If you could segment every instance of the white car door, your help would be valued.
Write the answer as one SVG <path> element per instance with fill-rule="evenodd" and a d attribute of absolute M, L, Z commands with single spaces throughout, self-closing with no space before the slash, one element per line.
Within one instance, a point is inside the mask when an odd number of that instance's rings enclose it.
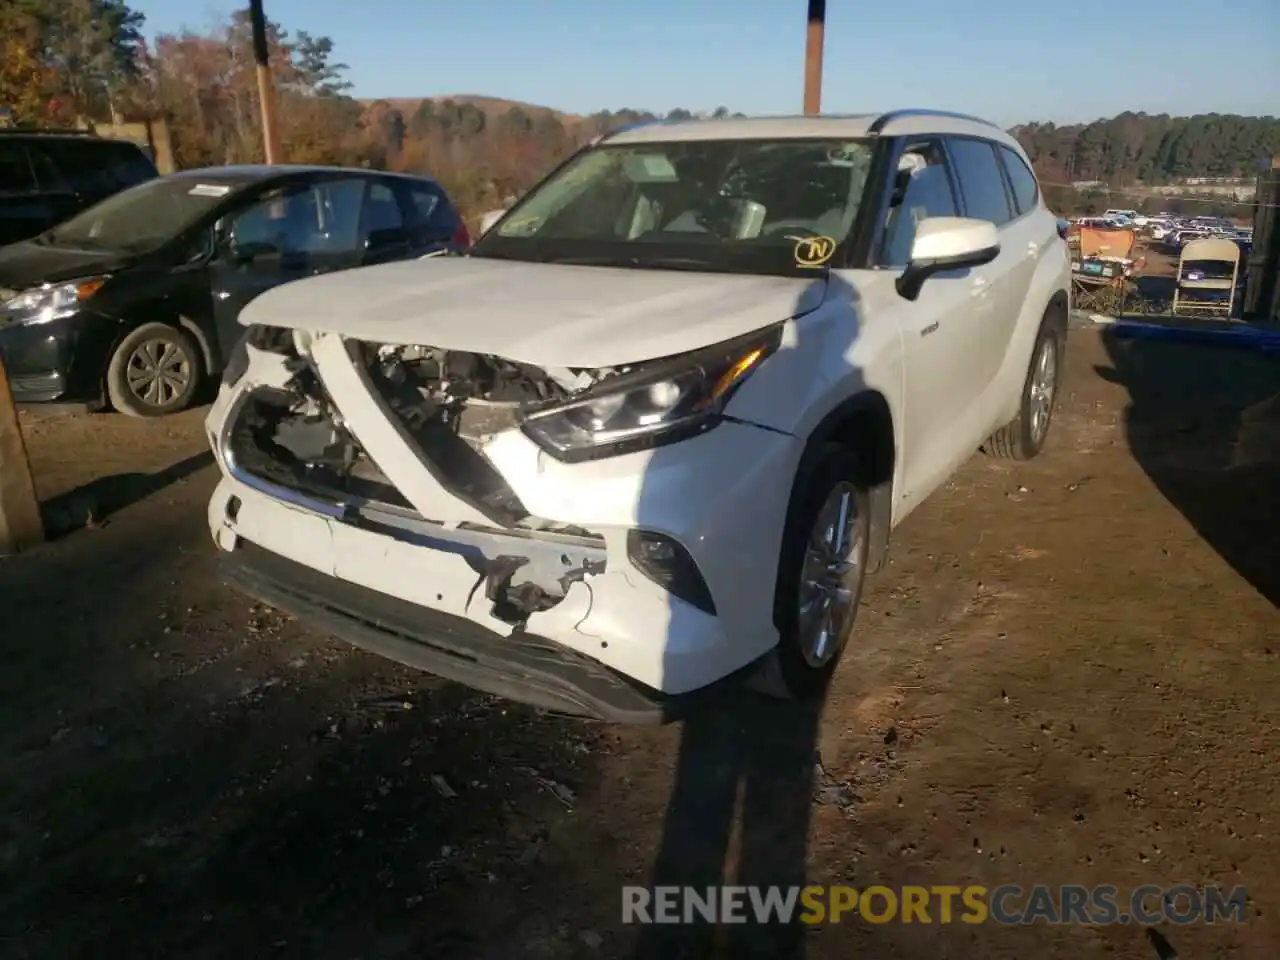
<path fill-rule="evenodd" d="M 1029 286 L 1034 265 L 1027 259 L 1039 251 L 1032 245 L 1046 240 L 1018 221 L 1034 219 L 1017 217 L 993 143 L 980 138 L 953 136 L 947 138 L 947 148 L 960 188 L 965 216 L 991 221 L 999 228 L 1001 252 L 992 263 L 976 271 L 989 285 L 990 304 L 975 320 L 971 336 L 964 342 L 968 367 L 980 378 L 982 385 L 998 391 L 997 380 Z"/>
<path fill-rule="evenodd" d="M 993 310 L 991 288 L 984 274 L 986 268 L 943 272 L 928 278 L 915 301 L 899 300 L 895 309 L 904 340 L 903 478 L 899 492 L 900 507 L 909 511 L 973 453 L 974 445 L 966 441 L 984 385 L 981 372 L 971 369 L 970 343 Z M 899 166 L 899 180 L 876 262 L 885 268 L 900 270 L 907 265 L 919 222 L 928 218 L 960 215 L 960 207 L 941 142 L 933 138 L 907 144 Z"/>
<path fill-rule="evenodd" d="M 1022 259 L 1015 271 L 1014 282 L 1011 288 L 1016 312 L 1010 322 L 1014 324 L 1023 307 L 1039 263 L 1049 249 L 1058 249 L 1053 241 L 1057 240 L 1057 222 L 1041 204 L 1040 192 L 1036 176 L 1019 153 L 1002 143 L 996 148 L 1004 169 L 1015 216 L 1001 231 L 1008 236 L 1009 249 L 1022 252 Z"/>

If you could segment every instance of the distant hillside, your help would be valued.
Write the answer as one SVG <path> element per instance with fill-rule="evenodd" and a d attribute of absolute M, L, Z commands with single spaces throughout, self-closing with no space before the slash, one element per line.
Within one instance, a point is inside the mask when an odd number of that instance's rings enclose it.
<path fill-rule="evenodd" d="M 504 98 L 470 94 L 446 94 L 426 97 L 364 99 L 359 102 L 367 108 L 383 106 L 395 109 L 407 118 L 412 116 L 425 100 L 438 104 L 450 101 L 458 105 L 468 104 L 490 116 L 497 117 L 517 108 L 532 116 L 552 115 L 565 124 L 583 120 L 581 116 L 552 108 Z"/>
<path fill-rule="evenodd" d="M 1161 184 L 1188 177 L 1237 177 L 1250 175 L 1280 151 L 1280 118 L 1211 114 L 1182 117 L 1126 112 L 1115 117 L 1086 124 L 1059 126 L 1049 123 L 1027 123 L 1012 130 L 1043 174 L 1075 181 L 1100 180 L 1115 184 Z"/>

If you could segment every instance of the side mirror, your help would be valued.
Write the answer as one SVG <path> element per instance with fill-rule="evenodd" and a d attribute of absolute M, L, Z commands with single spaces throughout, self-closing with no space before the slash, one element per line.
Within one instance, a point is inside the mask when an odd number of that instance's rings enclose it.
<path fill-rule="evenodd" d="M 239 265 L 247 265 L 253 262 L 257 258 L 281 253 L 274 245 L 258 241 L 240 242 L 232 235 L 227 237 L 224 249 L 228 260 L 232 263 Z"/>
<path fill-rule="evenodd" d="M 483 215 L 480 222 L 479 233 L 482 235 L 494 226 L 507 212 L 506 208 L 491 211 Z"/>
<path fill-rule="evenodd" d="M 978 219 L 955 217 L 925 218 L 919 223 L 912 247 L 910 261 L 902 275 L 896 281 L 896 289 L 903 298 L 913 301 L 918 298 L 920 290 L 927 279 L 936 273 L 979 266 L 992 262 L 1000 252 L 998 230 L 992 222 Z"/>
<path fill-rule="evenodd" d="M 191 240 L 190 244 L 184 248 L 182 265 L 200 264 L 213 258 L 217 251 L 217 241 L 213 230 L 209 229 L 203 231 Z"/>

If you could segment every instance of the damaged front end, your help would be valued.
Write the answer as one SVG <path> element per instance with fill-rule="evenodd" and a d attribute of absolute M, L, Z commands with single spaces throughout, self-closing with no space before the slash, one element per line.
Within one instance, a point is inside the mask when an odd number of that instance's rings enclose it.
<path fill-rule="evenodd" d="M 229 475 L 261 492 L 341 521 L 463 556 L 478 575 L 469 603 L 483 596 L 496 619 L 515 626 L 561 602 L 572 584 L 607 569 L 605 537 L 579 527 L 532 516 L 482 450 L 496 435 L 519 426 L 522 411 L 562 400 L 596 382 L 596 376 L 578 371 L 548 371 L 495 358 L 423 347 L 342 341 L 349 369 L 369 390 L 364 403 L 348 397 L 349 417 L 333 399 L 316 356 L 317 340 L 255 327 L 248 340 L 257 349 L 283 356 L 287 373 L 282 384 L 246 388 L 225 420 L 220 447 Z M 388 425 L 406 443 L 384 456 L 404 476 L 420 463 L 437 489 L 421 482 L 399 485 L 380 467 L 361 441 L 360 417 L 378 419 L 363 426 L 386 451 Z M 347 388 L 353 378 L 332 375 L 330 379 Z"/>
<path fill-rule="evenodd" d="M 608 369 L 557 369 L 428 345 L 376 343 L 330 334 L 253 327 L 243 342 L 248 359 L 231 370 L 210 418 L 211 438 L 227 477 L 210 503 L 210 523 L 233 586 L 383 655 L 492 692 L 566 712 L 611 718 L 669 718 L 669 700 L 709 686 L 775 642 L 767 624 L 748 638 L 738 622 L 731 633 L 688 546 L 702 542 L 702 531 L 686 521 L 708 497 L 723 497 L 760 457 L 756 428 L 739 423 L 699 443 L 701 452 L 655 465 L 649 456 L 598 465 L 583 462 L 651 449 L 715 428 L 730 394 L 778 345 L 777 329 L 679 357 Z M 761 432 L 773 457 L 789 458 L 793 440 L 783 434 Z M 745 508 L 759 499 L 749 482 L 732 492 Z"/>

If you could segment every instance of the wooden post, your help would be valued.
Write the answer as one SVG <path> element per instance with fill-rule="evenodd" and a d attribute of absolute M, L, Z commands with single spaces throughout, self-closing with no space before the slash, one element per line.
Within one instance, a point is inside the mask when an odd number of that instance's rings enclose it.
<path fill-rule="evenodd" d="M 45 535 L 40 510 L 16 408 L 2 359 L 0 359 L 0 556 L 18 552 L 44 541 Z"/>
<path fill-rule="evenodd" d="M 805 64 L 804 111 L 805 115 L 816 115 L 820 113 L 821 103 L 826 0 L 808 0 Z"/>
<path fill-rule="evenodd" d="M 281 153 L 275 109 L 275 93 L 269 63 L 269 50 L 266 31 L 266 23 L 262 0 L 250 0 L 250 17 L 260 106 L 261 124 L 266 164 L 276 164 L 281 162 Z"/>

